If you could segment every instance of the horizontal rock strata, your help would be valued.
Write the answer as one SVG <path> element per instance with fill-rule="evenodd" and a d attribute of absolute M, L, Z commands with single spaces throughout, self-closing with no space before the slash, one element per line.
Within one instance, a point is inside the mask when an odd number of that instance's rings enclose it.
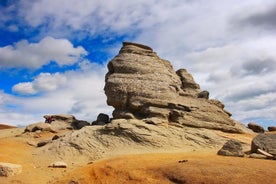
<path fill-rule="evenodd" d="M 184 69 L 175 71 L 169 61 L 160 58 L 150 47 L 136 43 L 124 42 L 122 47 L 118 55 L 108 63 L 108 72 L 106 75 L 105 93 L 107 97 L 107 104 L 114 107 L 113 117 L 116 119 L 139 119 L 145 121 L 146 123 L 159 124 L 163 122 L 174 123 L 184 126 L 212 129 L 228 132 L 241 133 L 247 130 L 237 122 L 230 118 L 231 114 L 224 109 L 224 105 L 220 101 L 213 99 L 208 99 L 210 94 L 206 91 L 201 91 L 199 86 L 194 80 L 191 74 Z"/>

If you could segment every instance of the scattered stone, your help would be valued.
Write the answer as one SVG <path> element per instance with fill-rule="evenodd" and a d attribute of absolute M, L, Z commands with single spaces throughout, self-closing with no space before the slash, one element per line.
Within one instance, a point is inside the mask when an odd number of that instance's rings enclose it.
<path fill-rule="evenodd" d="M 58 168 L 67 168 L 67 164 L 66 163 L 61 161 L 56 161 L 58 162 L 54 162 L 49 165 L 49 167 Z"/>
<path fill-rule="evenodd" d="M 242 146 L 241 142 L 240 142 L 236 140 L 229 140 L 229 141 L 225 143 L 221 149 L 219 150 L 217 154 L 219 155 L 228 156 L 233 156 L 242 157 L 244 156 L 244 152 L 242 150 Z"/>
<path fill-rule="evenodd" d="M 263 159 L 267 159 L 267 157 L 266 156 L 262 154 L 253 153 L 249 155 L 250 158 Z"/>
<path fill-rule="evenodd" d="M 52 138 L 52 140 L 56 140 L 60 138 L 59 137 L 58 135 L 54 135 Z"/>
<path fill-rule="evenodd" d="M 178 161 L 178 163 L 184 163 L 189 161 L 187 160 L 182 160 Z"/>
<path fill-rule="evenodd" d="M 0 176 L 3 176 L 7 177 L 20 174 L 22 171 L 22 166 L 17 164 L 8 163 L 0 162 Z"/>
<path fill-rule="evenodd" d="M 74 129 L 78 130 L 86 126 L 90 126 L 90 123 L 86 121 L 82 120 L 76 120 L 71 124 L 73 128 Z"/>
<path fill-rule="evenodd" d="M 265 131 L 263 127 L 255 123 L 251 122 L 249 123 L 248 124 L 248 128 L 252 130 L 257 133 L 264 133 Z"/>
<path fill-rule="evenodd" d="M 276 131 L 276 126 L 269 126 L 268 129 L 268 131 Z"/>
<path fill-rule="evenodd" d="M 253 138 L 251 145 L 251 153 L 258 153 L 258 149 L 262 150 L 276 157 L 276 134 L 258 134 L 257 136 Z"/>
<path fill-rule="evenodd" d="M 37 147 L 41 147 L 46 145 L 47 144 L 51 142 L 51 140 L 42 140 L 44 141 L 39 141 L 41 142 L 37 143 Z"/>
<path fill-rule="evenodd" d="M 108 115 L 103 113 L 101 113 L 97 116 L 97 120 L 93 122 L 92 121 L 92 125 L 104 125 L 110 122 L 110 119 Z"/>

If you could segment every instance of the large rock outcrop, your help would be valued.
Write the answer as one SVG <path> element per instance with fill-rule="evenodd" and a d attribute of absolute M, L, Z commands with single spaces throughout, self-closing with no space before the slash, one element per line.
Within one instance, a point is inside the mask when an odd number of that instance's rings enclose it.
<path fill-rule="evenodd" d="M 206 91 L 202 92 L 199 85 L 195 82 L 192 76 L 185 69 L 181 69 L 175 72 L 170 62 L 160 58 L 150 47 L 136 43 L 124 42 L 122 47 L 118 55 L 108 63 L 108 72 L 106 75 L 105 93 L 107 97 L 107 104 L 114 107 L 113 116 L 116 119 L 138 119 L 150 124 L 175 123 L 184 126 L 221 130 L 226 132 L 241 133 L 247 130 L 237 122 L 230 118 L 231 114 L 224 110 L 224 106 L 220 101 L 213 99 L 208 99 L 209 93 Z"/>

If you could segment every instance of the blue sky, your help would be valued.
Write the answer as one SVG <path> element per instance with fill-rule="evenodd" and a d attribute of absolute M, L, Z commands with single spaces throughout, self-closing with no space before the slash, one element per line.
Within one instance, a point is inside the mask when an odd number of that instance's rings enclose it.
<path fill-rule="evenodd" d="M 276 18 L 276 3 L 272 0 L 227 0 L 223 1 L 213 0 L 208 1 L 198 0 L 170 0 L 139 0 L 135 1 L 117 0 L 36 0 L 32 1 L 14 0 L 0 0 L 0 123 L 15 125 L 24 125 L 43 120 L 43 114 L 69 113 L 74 115 L 79 119 L 93 121 L 100 112 L 111 114 L 113 109 L 107 106 L 103 88 L 107 62 L 117 54 L 121 46 L 122 41 L 130 41 L 149 45 L 163 58 L 171 61 L 175 69 L 186 68 L 200 85 L 202 90 L 208 90 L 213 98 L 221 100 L 232 114 L 234 119 L 246 123 L 253 121 L 266 127 L 270 125 L 276 125 L 276 84 L 275 80 L 276 76 Z"/>

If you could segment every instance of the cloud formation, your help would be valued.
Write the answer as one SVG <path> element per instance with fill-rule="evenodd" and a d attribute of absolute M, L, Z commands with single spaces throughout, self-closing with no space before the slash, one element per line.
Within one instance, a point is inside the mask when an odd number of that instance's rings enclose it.
<path fill-rule="evenodd" d="M 38 33 L 31 36 L 33 40 L 40 40 L 37 44 L 26 40 L 17 42 L 13 45 L 8 45 L 0 48 L 0 68 L 19 67 L 31 68 L 36 71 L 51 61 L 55 61 L 60 66 L 77 64 L 79 69 L 61 72 L 43 72 L 23 81 L 13 85 L 13 91 L 19 94 L 34 95 L 30 97 L 20 97 L 2 93 L 2 104 L 6 105 L 5 110 L 12 109 L 14 104 L 19 107 L 30 113 L 49 112 L 48 109 L 79 114 L 83 117 L 88 117 L 97 109 L 107 112 L 103 90 L 104 76 L 106 70 L 104 65 L 91 64 L 95 52 L 93 43 L 88 42 L 95 39 L 106 45 L 102 52 L 113 56 L 118 52 L 122 40 L 133 41 L 149 45 L 163 58 L 171 61 L 176 69 L 185 67 L 192 74 L 203 90 L 209 90 L 212 97 L 217 98 L 225 103 L 227 109 L 240 121 L 258 120 L 266 122 L 276 123 L 276 110 L 274 106 L 276 93 L 275 82 L 276 59 L 275 14 L 276 5 L 274 0 L 241 0 L 223 1 L 211 0 L 207 2 L 201 0 L 189 1 L 142 0 L 136 1 L 113 0 L 108 1 L 84 0 L 80 1 L 76 0 L 38 0 L 34 1 L 21 1 L 1 7 L 0 16 L 1 27 L 14 33 L 20 30 L 26 35 L 28 31 Z M 56 107 L 51 105 L 57 101 Z M 15 118 L 15 113 L 9 115 Z M 16 16 L 16 22 L 12 18 Z"/>
<path fill-rule="evenodd" d="M 19 41 L 13 45 L 10 45 L 0 48 L 0 68 L 11 68 L 16 67 L 37 69 L 51 62 L 51 61 L 55 61 L 59 66 L 67 65 L 71 65 L 79 61 L 83 56 L 87 54 L 87 51 L 83 47 L 79 46 L 75 48 L 69 40 L 65 39 L 56 39 L 52 37 L 44 37 L 40 42 L 36 43 L 30 43 L 26 40 Z"/>

